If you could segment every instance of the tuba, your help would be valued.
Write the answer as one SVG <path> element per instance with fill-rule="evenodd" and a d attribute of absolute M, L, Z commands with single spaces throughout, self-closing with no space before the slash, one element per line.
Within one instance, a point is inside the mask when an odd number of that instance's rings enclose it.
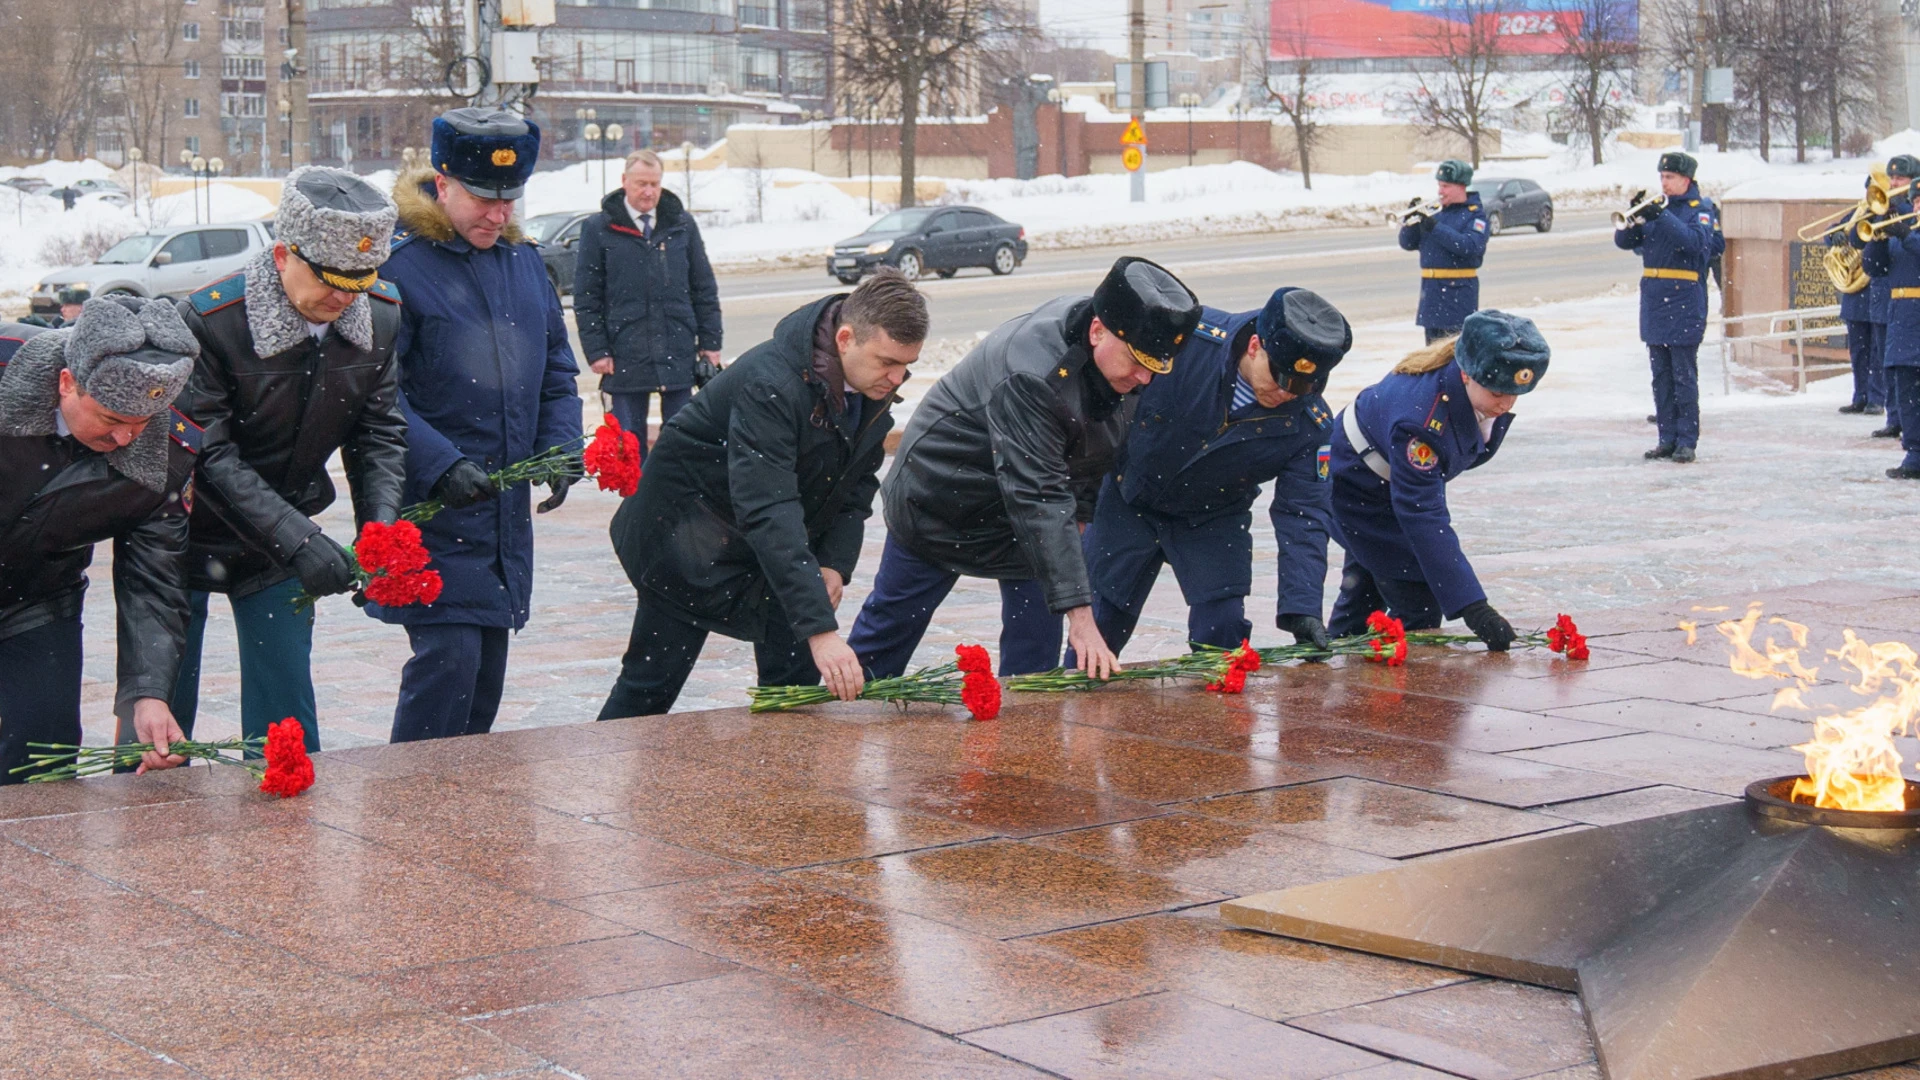
<path fill-rule="evenodd" d="M 1843 295 L 1857 293 L 1869 286 L 1870 280 L 1863 267 L 1861 251 L 1849 245 L 1830 246 L 1823 257 L 1823 266 L 1834 288 Z"/>

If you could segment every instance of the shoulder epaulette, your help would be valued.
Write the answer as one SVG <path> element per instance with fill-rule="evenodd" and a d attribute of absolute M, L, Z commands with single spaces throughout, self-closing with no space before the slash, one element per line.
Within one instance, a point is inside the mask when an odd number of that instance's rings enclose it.
<path fill-rule="evenodd" d="M 1480 204 L 1476 203 L 1469 203 L 1467 207 L 1469 211 L 1477 212 L 1481 210 Z"/>
<path fill-rule="evenodd" d="M 1326 428 L 1331 425 L 1333 417 L 1328 408 L 1320 404 L 1313 404 L 1308 407 L 1307 412 L 1309 416 L 1318 427 Z"/>
<path fill-rule="evenodd" d="M 169 433 L 173 440 L 192 453 L 197 454 L 201 451 L 202 444 L 203 428 L 195 423 L 175 406 L 169 410 Z"/>
<path fill-rule="evenodd" d="M 1224 329 L 1218 326 L 1202 321 L 1197 324 L 1196 332 L 1218 341 L 1225 341 L 1228 335 Z"/>
<path fill-rule="evenodd" d="M 396 285 L 384 279 L 377 279 L 368 291 L 370 295 L 397 305 L 401 303 L 400 293 Z"/>
<path fill-rule="evenodd" d="M 1688 205 L 1696 207 L 1700 205 L 1700 199 L 1694 199 L 1690 200 Z"/>
<path fill-rule="evenodd" d="M 1444 411 L 1441 406 L 1447 398 L 1444 392 L 1439 392 L 1434 399 L 1424 423 L 1424 429 L 1436 434 L 1443 434 L 1445 429 Z"/>
<path fill-rule="evenodd" d="M 415 238 L 416 234 L 410 230 L 404 229 L 398 229 L 392 235 L 390 246 L 390 252 L 398 249 Z"/>
<path fill-rule="evenodd" d="M 197 313 L 204 316 L 242 301 L 245 295 L 245 277 L 243 272 L 216 282 L 190 295 L 189 301 Z"/>

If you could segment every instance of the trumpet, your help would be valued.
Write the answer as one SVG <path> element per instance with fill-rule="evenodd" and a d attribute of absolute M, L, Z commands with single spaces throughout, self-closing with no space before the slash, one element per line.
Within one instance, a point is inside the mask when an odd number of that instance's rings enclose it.
<path fill-rule="evenodd" d="M 1434 217 L 1444 208 L 1437 202 L 1422 203 L 1417 197 L 1409 201 L 1407 209 L 1400 211 L 1388 211 L 1387 216 L 1388 224 L 1403 227 L 1416 224 L 1420 219 Z"/>
<path fill-rule="evenodd" d="M 1649 210 L 1663 210 L 1667 201 L 1665 195 L 1647 196 L 1644 190 L 1634 194 L 1632 205 L 1625 211 L 1614 211 L 1611 216 L 1612 223 L 1616 231 L 1630 227 L 1635 221 Z"/>
<path fill-rule="evenodd" d="M 1879 241 L 1895 225 L 1904 224 L 1910 227 L 1920 218 L 1920 210 L 1887 218 L 1861 221 L 1857 226 L 1857 234 L 1860 240 L 1867 242 Z"/>
<path fill-rule="evenodd" d="M 1866 195 L 1852 206 L 1829 213 L 1801 227 L 1796 235 L 1803 242 L 1818 242 L 1832 235 L 1857 230 L 1865 218 L 1885 215 L 1894 200 L 1910 193 L 1911 181 L 1893 187 L 1883 168 L 1877 166 L 1871 171 Z"/>

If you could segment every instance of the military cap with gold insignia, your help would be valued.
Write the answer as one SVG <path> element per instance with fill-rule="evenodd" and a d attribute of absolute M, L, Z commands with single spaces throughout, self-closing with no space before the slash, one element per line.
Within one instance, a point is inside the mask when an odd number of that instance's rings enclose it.
<path fill-rule="evenodd" d="M 1177 277 L 1151 261 L 1126 255 L 1115 262 L 1093 296 L 1094 313 L 1105 328 L 1130 346 L 1138 363 L 1155 374 L 1171 373 L 1174 358 L 1200 321 L 1201 309 L 1197 298 Z"/>
<path fill-rule="evenodd" d="M 1550 348 L 1532 320 L 1488 308 L 1467 316 L 1461 333 L 1455 343 L 1455 356 L 1461 371 L 1475 382 L 1497 394 L 1524 395 L 1536 388 L 1550 361 Z"/>
<path fill-rule="evenodd" d="M 389 255 L 396 214 L 394 204 L 382 193 L 352 173 L 337 168 L 309 167 L 294 171 L 285 182 L 275 222 L 275 236 L 306 263 L 325 284 L 342 291 L 365 292 L 376 282 L 378 269 Z"/>
<path fill-rule="evenodd" d="M 1332 304 L 1310 290 L 1284 286 L 1273 293 L 1256 319 L 1256 331 L 1267 354 L 1270 370 L 1280 386 L 1298 397 L 1323 391 L 1331 371 L 1351 349 L 1353 337 L 1349 322 Z"/>
<path fill-rule="evenodd" d="M 460 182 L 471 194 L 484 199 L 519 199 L 537 162 L 540 144 L 539 126 L 509 111 L 491 108 L 467 107 L 449 111 L 433 121 L 430 160 L 435 171 Z"/>

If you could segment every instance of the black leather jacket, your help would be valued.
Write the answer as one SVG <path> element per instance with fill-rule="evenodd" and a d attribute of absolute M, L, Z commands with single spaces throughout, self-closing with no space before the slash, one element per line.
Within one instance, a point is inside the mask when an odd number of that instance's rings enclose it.
<path fill-rule="evenodd" d="M 846 412 L 843 370 L 831 340 L 843 294 L 824 298 L 785 316 L 769 339 L 732 363 L 666 425 L 648 457 L 638 492 L 617 511 L 610 529 L 615 551 L 638 590 L 691 624 L 740 639 L 761 640 L 768 620 L 783 618 L 798 640 L 839 627 L 818 569 L 829 566 L 851 581 L 876 490 L 892 402 L 864 401 L 857 419 Z"/>
<path fill-rule="evenodd" d="M 889 535 L 919 556 L 952 572 L 1004 580 L 1038 578 L 1053 612 L 1063 612 L 1093 602 L 1077 524 L 1091 521 L 1101 479 L 1114 467 L 1139 396 L 1117 394 L 1095 366 L 1086 338 L 1093 311 L 1090 298 L 1063 296 L 999 327 L 933 387 L 913 413 L 882 492 Z"/>
<path fill-rule="evenodd" d="M 164 411 L 151 422 L 180 428 L 168 442 L 166 489 L 157 493 L 110 468 L 106 457 L 59 435 L 0 437 L 0 640 L 82 612 L 87 574 L 95 543 L 112 540 L 118 651 L 116 706 L 125 709 L 137 698 L 170 698 L 185 638 L 188 616 L 185 570 L 192 477 L 198 432 L 172 411 Z"/>
<path fill-rule="evenodd" d="M 318 343 L 302 332 L 296 345 L 263 358 L 257 353 L 249 322 L 240 277 L 227 279 L 221 300 L 208 302 L 205 289 L 180 305 L 183 317 L 204 348 L 181 406 L 205 428 L 205 450 L 199 466 L 199 497 L 193 514 L 189 578 L 192 588 L 243 596 L 288 578 L 291 553 L 321 528 L 311 519 L 334 501 L 335 491 L 326 461 L 339 448 L 353 494 L 356 522 L 394 519 L 401 505 L 407 428 L 398 405 L 397 372 L 391 352 L 401 313 L 394 296 L 369 294 L 373 348 L 363 351 L 334 328 Z"/>

